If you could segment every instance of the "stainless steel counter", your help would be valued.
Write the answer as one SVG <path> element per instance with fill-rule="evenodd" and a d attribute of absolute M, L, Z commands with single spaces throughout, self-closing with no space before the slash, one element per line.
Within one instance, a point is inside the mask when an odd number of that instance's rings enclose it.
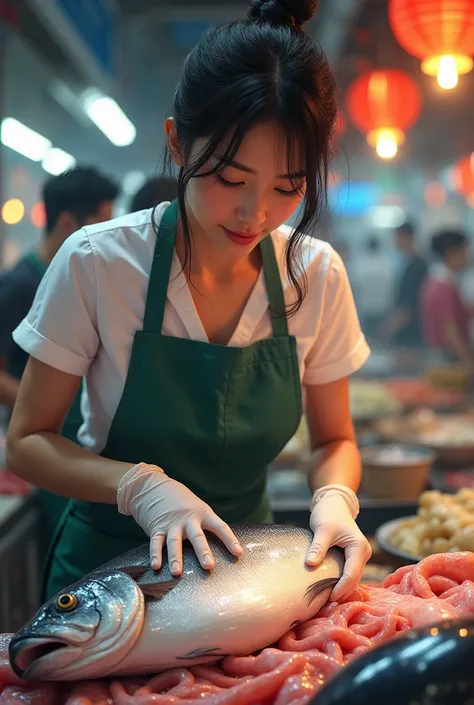
<path fill-rule="evenodd" d="M 8 496 L 0 496 L 0 632 L 12 632 L 17 630 L 34 615 L 39 606 L 42 554 L 40 523 L 41 517 L 34 493 L 28 497 Z"/>

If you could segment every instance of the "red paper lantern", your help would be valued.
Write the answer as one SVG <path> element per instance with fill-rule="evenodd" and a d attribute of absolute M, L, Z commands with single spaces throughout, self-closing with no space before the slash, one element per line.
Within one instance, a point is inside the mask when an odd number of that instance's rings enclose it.
<path fill-rule="evenodd" d="M 451 179 L 454 189 L 467 198 L 473 197 L 474 191 L 474 153 L 471 153 L 458 160 L 454 165 L 451 175 Z"/>
<path fill-rule="evenodd" d="M 366 72 L 357 78 L 350 86 L 347 93 L 347 105 L 350 118 L 357 129 L 366 134 L 368 143 L 376 148 L 380 157 L 388 159 L 395 157 L 399 145 L 405 141 L 405 131 L 415 123 L 420 113 L 421 107 L 421 99 L 417 86 L 407 73 L 397 69 L 384 69 Z"/>
<path fill-rule="evenodd" d="M 429 75 L 437 76 L 439 85 L 447 89 L 454 88 L 458 81 L 458 75 L 467 73 L 473 69 L 474 41 L 474 0 L 390 0 L 389 9 L 389 21 L 395 37 L 399 43 L 406 51 L 422 60 L 422 71 Z"/>

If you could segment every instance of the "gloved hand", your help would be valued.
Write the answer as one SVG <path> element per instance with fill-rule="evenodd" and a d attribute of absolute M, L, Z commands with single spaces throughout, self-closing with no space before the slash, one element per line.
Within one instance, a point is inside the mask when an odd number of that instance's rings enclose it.
<path fill-rule="evenodd" d="M 209 530 L 218 536 L 233 555 L 241 556 L 243 549 L 229 526 L 216 515 L 209 505 L 202 501 L 183 484 L 170 478 L 157 466 L 140 463 L 125 473 L 119 484 L 117 492 L 117 503 L 119 513 L 132 516 L 150 538 L 150 557 L 152 568 L 156 570 L 161 568 L 163 547 L 166 539 L 169 565 L 172 574 L 178 576 L 182 571 L 182 541 L 186 538 L 191 541 L 201 566 L 205 569 L 213 569 L 214 560 L 203 529 Z"/>
<path fill-rule="evenodd" d="M 355 521 L 359 510 L 358 500 L 354 492 L 348 488 L 337 485 L 332 485 L 317 490 L 314 494 L 311 509 L 310 526 L 314 534 L 313 540 L 307 554 L 306 561 L 308 565 L 317 566 L 324 558 L 330 547 L 337 546 L 344 548 L 346 558 L 343 575 L 333 590 L 330 597 L 330 601 L 338 601 L 350 595 L 357 587 L 360 582 L 365 565 L 372 555 L 372 551 L 369 543 L 358 527 Z"/>

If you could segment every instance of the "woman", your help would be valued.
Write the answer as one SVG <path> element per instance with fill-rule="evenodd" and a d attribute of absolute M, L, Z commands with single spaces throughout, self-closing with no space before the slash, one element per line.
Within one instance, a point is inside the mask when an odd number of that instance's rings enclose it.
<path fill-rule="evenodd" d="M 182 569 L 182 539 L 189 538 L 204 569 L 213 568 L 213 557 L 203 530 L 215 533 L 235 557 L 243 551 L 227 522 L 270 522 L 272 518 L 265 491 L 266 468 L 296 431 L 301 416 L 303 383 L 314 455 L 309 480 L 312 488 L 311 527 L 315 533 L 306 562 L 316 566 L 332 544 L 346 548 L 345 574 L 331 595 L 335 601 L 354 590 L 371 549 L 355 523 L 360 466 L 348 404 L 348 375 L 364 363 L 368 355 L 342 261 L 326 243 L 304 237 L 325 202 L 328 156 L 336 111 L 334 83 L 325 56 L 300 27 L 314 14 L 314 1 L 253 1 L 248 19 L 211 30 L 185 60 L 175 98 L 174 115 L 165 125 L 169 156 L 179 168 L 179 201 L 123 217 L 102 226 L 86 227 L 71 237 L 53 262 L 27 318 L 16 331 L 14 340 L 31 354 L 7 440 L 8 463 L 14 472 L 38 485 L 72 498 L 50 552 L 46 573 L 45 597 L 52 595 L 108 559 L 145 541 L 149 535 L 151 563 L 158 570 L 166 543 L 171 572 L 178 576 Z M 86 377 L 79 447 L 61 437 L 59 430 L 82 377 Z M 294 231 L 281 226 L 304 200 L 301 222 Z"/>

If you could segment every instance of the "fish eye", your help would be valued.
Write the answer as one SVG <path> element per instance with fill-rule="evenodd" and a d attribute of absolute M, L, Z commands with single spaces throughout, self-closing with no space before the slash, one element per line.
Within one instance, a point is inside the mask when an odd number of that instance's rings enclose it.
<path fill-rule="evenodd" d="M 68 593 L 60 596 L 57 600 L 56 607 L 62 611 L 70 611 L 74 609 L 77 605 L 77 599 L 75 595 Z"/>

